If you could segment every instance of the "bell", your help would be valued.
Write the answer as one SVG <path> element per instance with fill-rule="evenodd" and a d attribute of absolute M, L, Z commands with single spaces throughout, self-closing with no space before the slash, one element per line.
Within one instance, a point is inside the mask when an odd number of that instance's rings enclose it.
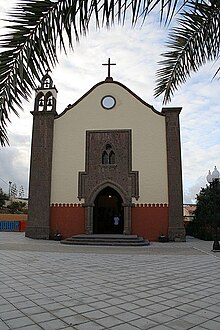
<path fill-rule="evenodd" d="M 40 99 L 39 102 L 39 106 L 44 106 L 44 102 L 43 99 Z"/>
<path fill-rule="evenodd" d="M 52 100 L 52 98 L 49 98 L 47 102 L 47 106 L 52 106 L 53 105 Z"/>
<path fill-rule="evenodd" d="M 44 88 L 49 88 L 50 86 L 50 80 L 47 78 L 44 83 Z"/>

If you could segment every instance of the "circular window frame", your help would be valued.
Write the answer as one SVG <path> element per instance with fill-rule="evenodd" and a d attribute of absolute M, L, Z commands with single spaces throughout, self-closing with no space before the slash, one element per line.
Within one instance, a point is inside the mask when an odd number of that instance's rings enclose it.
<path fill-rule="evenodd" d="M 114 97 L 111 95 L 105 95 L 101 100 L 101 106 L 106 110 L 110 110 L 114 108 L 116 104 L 116 100 L 115 97 Z M 113 104 L 109 106 L 105 105 L 104 102 L 107 98 L 110 98 L 111 99 Z"/>

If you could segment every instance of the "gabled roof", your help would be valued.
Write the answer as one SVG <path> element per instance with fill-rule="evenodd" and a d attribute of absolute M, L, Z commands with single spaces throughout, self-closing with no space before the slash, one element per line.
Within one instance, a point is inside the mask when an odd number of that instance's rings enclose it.
<path fill-rule="evenodd" d="M 95 85 L 89 90 L 81 97 L 74 103 L 67 106 L 62 113 L 56 116 L 56 118 L 58 118 L 62 116 L 69 110 L 78 104 L 93 91 L 98 87 L 105 84 L 114 84 L 119 86 L 123 88 L 140 102 L 144 105 L 149 108 L 154 112 L 159 115 L 164 116 L 164 114 L 158 111 L 151 105 L 146 102 L 138 96 L 126 86 L 123 84 L 117 81 L 109 80 L 110 81 L 106 80 L 100 82 Z"/>

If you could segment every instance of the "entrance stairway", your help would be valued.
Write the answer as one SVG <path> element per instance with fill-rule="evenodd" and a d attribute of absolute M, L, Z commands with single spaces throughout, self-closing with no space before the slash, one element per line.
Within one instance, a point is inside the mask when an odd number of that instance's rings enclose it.
<path fill-rule="evenodd" d="M 79 245 L 87 245 L 108 246 L 146 246 L 150 244 L 148 240 L 145 240 L 141 237 L 136 236 L 138 235 L 130 235 L 108 234 L 95 234 L 91 235 L 81 234 L 83 235 L 78 235 L 65 239 L 61 241 L 62 244 Z"/>

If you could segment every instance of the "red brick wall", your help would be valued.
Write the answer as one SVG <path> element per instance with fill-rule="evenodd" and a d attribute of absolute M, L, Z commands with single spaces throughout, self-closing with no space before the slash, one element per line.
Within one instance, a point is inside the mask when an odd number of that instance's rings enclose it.
<path fill-rule="evenodd" d="M 65 238 L 70 237 L 74 235 L 81 234 L 85 233 L 84 207 L 81 206 L 81 204 L 52 204 L 50 208 L 50 235 L 52 238 L 57 231 L 62 235 L 62 238 Z"/>
<path fill-rule="evenodd" d="M 168 208 L 167 204 L 136 204 L 132 209 L 132 233 L 143 237 L 151 241 L 158 241 L 158 239 L 161 234 L 168 235 Z M 62 238 L 70 237 L 74 235 L 81 234 L 85 233 L 85 209 L 79 204 L 52 204 L 50 209 L 51 211 L 50 217 L 51 227 L 50 232 L 51 238 L 58 231 L 62 236 Z"/>
<path fill-rule="evenodd" d="M 143 237 L 151 241 L 158 241 L 158 237 L 162 234 L 166 236 L 168 235 L 168 227 L 169 223 L 168 212 L 168 208 L 167 204 L 136 204 L 132 209 L 132 233 Z"/>
<path fill-rule="evenodd" d="M 27 214 L 0 214 L 0 221 L 27 221 Z"/>

